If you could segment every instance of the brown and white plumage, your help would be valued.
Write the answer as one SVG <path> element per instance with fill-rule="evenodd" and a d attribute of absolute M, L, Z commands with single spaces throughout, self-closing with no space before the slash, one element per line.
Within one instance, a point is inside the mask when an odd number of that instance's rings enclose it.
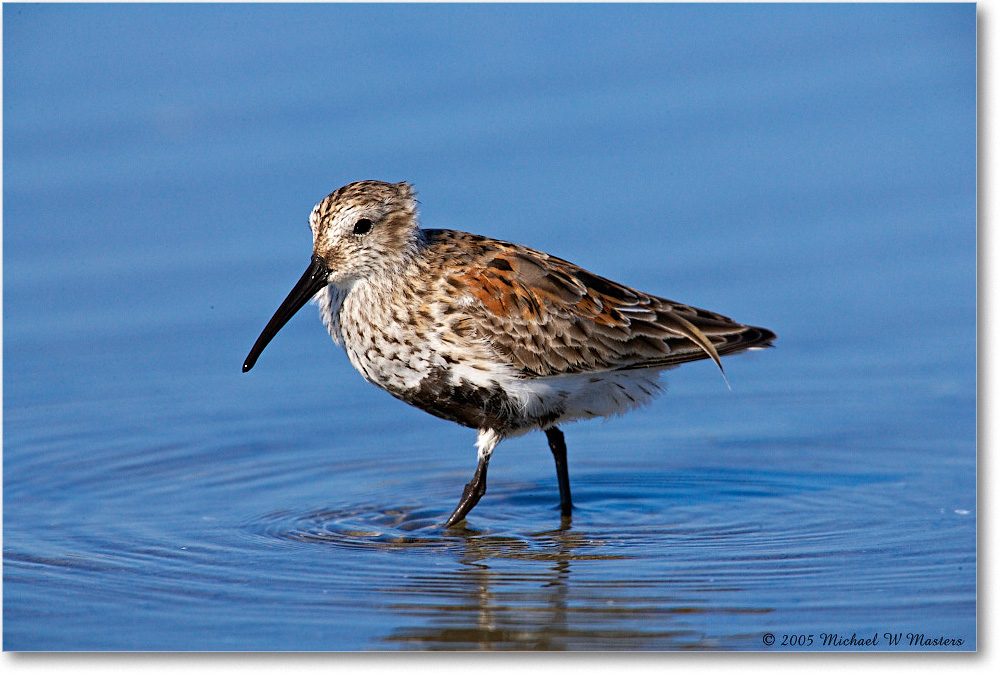
<path fill-rule="evenodd" d="M 273 335 L 309 299 L 315 295 L 325 326 L 364 377 L 398 398 L 439 417 L 478 429 L 479 467 L 447 525 L 458 523 L 485 492 L 486 469 L 493 449 L 501 440 L 535 429 L 545 430 L 557 463 L 563 514 L 568 516 L 571 503 L 560 422 L 617 414 L 648 401 L 658 392 L 658 372 L 688 361 L 711 358 L 721 367 L 720 356 L 769 345 L 776 336 L 767 329 L 742 325 L 724 316 L 650 295 L 598 276 L 564 260 L 515 244 L 451 230 L 423 230 L 418 227 L 415 196 L 409 185 L 364 181 L 343 186 L 319 203 L 309 217 L 315 245 L 312 264 L 259 337 L 243 367 L 248 371 Z"/>
<path fill-rule="evenodd" d="M 494 343 L 499 357 L 508 361 L 527 378 L 608 370 L 675 366 L 688 361 L 711 358 L 721 366 L 718 356 L 761 345 L 774 337 L 770 331 L 743 326 L 721 315 L 649 295 L 593 274 L 569 262 L 526 247 L 459 232 L 434 230 L 425 232 L 429 247 L 445 246 L 477 251 L 446 271 L 448 283 L 460 293 L 476 297 L 468 313 L 479 333 Z"/>

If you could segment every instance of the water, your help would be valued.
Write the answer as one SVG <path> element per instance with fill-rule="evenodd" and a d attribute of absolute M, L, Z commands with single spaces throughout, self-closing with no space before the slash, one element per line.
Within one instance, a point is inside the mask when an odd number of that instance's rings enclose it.
<path fill-rule="evenodd" d="M 879 636 L 879 645 L 836 649 L 976 649 L 976 375 L 975 6 L 4 6 L 3 406 L 5 650 L 785 649 L 785 635 L 859 637 Z M 307 213 L 331 189 L 362 177 L 414 182 L 427 226 L 469 230 L 541 248 L 636 287 L 774 329 L 778 348 L 726 359 L 731 393 L 709 362 L 670 371 L 668 393 L 628 417 L 566 426 L 575 509 L 571 522 L 560 521 L 554 466 L 540 433 L 503 443 L 491 464 L 489 492 L 461 530 L 440 530 L 475 467 L 474 433 L 411 409 L 363 382 L 308 308 L 282 331 L 249 375 L 239 369 L 253 340 L 309 261 Z M 963 642 L 944 646 L 909 646 L 907 632 Z"/>

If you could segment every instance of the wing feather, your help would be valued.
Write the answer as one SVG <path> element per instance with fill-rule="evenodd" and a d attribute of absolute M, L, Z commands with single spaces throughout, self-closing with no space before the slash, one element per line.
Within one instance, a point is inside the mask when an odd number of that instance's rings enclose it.
<path fill-rule="evenodd" d="M 673 367 L 684 362 L 710 358 L 722 369 L 720 357 L 755 347 L 769 347 L 775 333 L 763 328 L 742 325 L 722 315 L 650 295 L 593 274 L 569 262 L 525 247 L 462 233 L 450 233 L 478 243 L 478 254 L 456 264 L 448 287 L 470 298 L 463 308 L 469 319 L 468 327 L 477 338 L 486 341 L 495 353 L 526 377 L 543 377 L 563 374 L 624 369 Z"/>

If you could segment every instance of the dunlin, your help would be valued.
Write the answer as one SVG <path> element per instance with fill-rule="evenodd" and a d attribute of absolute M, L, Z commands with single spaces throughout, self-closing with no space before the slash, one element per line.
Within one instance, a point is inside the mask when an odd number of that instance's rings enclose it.
<path fill-rule="evenodd" d="M 562 516 L 569 517 L 572 507 L 564 437 L 558 426 L 569 421 L 619 414 L 649 401 L 659 390 L 659 372 L 685 362 L 710 358 L 721 368 L 720 356 L 768 346 L 776 336 L 768 329 L 738 324 L 725 316 L 647 294 L 596 275 L 562 259 L 518 245 L 458 231 L 419 228 L 415 195 L 409 184 L 362 181 L 343 186 L 322 200 L 309 215 L 314 244 L 311 264 L 263 330 L 242 367 L 248 372 L 270 340 L 303 305 L 315 297 L 328 332 L 364 378 L 401 400 L 438 417 L 478 430 L 478 465 L 446 527 L 460 523 L 486 492 L 487 465 L 498 442 L 538 429 L 544 431 L 555 459 Z"/>

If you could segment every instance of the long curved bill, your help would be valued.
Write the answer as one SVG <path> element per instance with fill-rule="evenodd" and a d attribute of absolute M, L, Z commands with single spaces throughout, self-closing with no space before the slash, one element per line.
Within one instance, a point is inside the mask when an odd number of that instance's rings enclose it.
<path fill-rule="evenodd" d="M 242 371 L 247 372 L 254 366 L 258 358 L 267 345 L 292 316 L 328 283 L 329 268 L 318 256 L 314 254 L 310 265 L 285 299 L 278 308 L 257 339 L 243 364 Z"/>

